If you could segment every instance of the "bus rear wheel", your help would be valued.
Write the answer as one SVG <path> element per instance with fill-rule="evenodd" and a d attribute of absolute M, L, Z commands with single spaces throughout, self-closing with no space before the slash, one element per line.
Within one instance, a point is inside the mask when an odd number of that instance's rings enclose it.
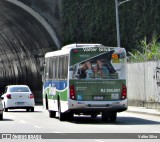
<path fill-rule="evenodd" d="M 74 114 L 70 112 L 69 112 L 65 115 L 67 115 L 67 119 L 68 121 L 72 121 L 74 118 Z"/>
<path fill-rule="evenodd" d="M 91 118 L 96 118 L 97 116 L 97 114 L 91 114 Z"/>
<path fill-rule="evenodd" d="M 116 121 L 117 117 L 117 112 L 112 112 L 114 113 L 111 113 L 109 117 L 110 121 Z"/>
<path fill-rule="evenodd" d="M 107 112 L 102 112 L 102 121 L 108 121 L 109 120 L 109 116 Z"/>

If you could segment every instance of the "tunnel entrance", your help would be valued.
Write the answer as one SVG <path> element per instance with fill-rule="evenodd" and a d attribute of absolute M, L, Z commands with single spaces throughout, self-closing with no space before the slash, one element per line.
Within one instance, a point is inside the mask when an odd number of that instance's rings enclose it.
<path fill-rule="evenodd" d="M 52 51 L 57 49 L 56 45 L 50 36 L 41 24 L 31 15 L 22 9 L 6 1 L 2 0 L 0 2 L 0 92 L 3 92 L 6 85 L 15 84 L 26 84 L 32 89 L 35 94 L 35 99 L 37 102 L 41 101 L 42 82 L 41 77 L 40 71 L 40 67 L 43 63 L 44 56 L 46 52 Z"/>

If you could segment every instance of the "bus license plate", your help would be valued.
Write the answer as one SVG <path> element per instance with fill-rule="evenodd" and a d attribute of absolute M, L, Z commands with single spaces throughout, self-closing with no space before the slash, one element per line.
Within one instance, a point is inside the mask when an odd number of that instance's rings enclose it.
<path fill-rule="evenodd" d="M 119 94 L 117 93 L 113 93 L 112 95 L 111 93 L 111 98 L 114 99 L 119 99 Z"/>
<path fill-rule="evenodd" d="M 23 105 L 25 103 L 23 102 L 18 102 L 15 104 L 19 105 Z"/>
<path fill-rule="evenodd" d="M 93 99 L 96 100 L 103 100 L 104 98 L 104 96 L 93 96 Z"/>

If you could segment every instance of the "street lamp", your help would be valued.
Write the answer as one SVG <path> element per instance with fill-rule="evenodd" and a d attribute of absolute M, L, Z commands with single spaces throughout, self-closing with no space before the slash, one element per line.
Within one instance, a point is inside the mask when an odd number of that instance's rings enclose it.
<path fill-rule="evenodd" d="M 129 1 L 131 0 L 125 0 L 121 2 L 120 2 L 117 0 L 115 0 L 116 16 L 116 21 L 117 35 L 117 46 L 120 47 L 120 36 L 119 23 L 119 18 L 118 7 L 124 3 Z"/>

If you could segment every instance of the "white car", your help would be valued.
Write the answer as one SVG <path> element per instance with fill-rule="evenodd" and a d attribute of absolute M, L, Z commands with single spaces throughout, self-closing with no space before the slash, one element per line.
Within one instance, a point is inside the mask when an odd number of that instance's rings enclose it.
<path fill-rule="evenodd" d="M 0 100 L 0 120 L 3 120 L 3 107 L 1 97 Z"/>
<path fill-rule="evenodd" d="M 30 111 L 34 112 L 34 108 L 35 104 L 34 96 L 30 89 L 27 85 L 8 85 L 10 86 L 6 86 L 4 94 L 1 96 L 4 110 L 6 113 L 8 110 L 9 109 L 26 109 L 26 111 Z"/>

